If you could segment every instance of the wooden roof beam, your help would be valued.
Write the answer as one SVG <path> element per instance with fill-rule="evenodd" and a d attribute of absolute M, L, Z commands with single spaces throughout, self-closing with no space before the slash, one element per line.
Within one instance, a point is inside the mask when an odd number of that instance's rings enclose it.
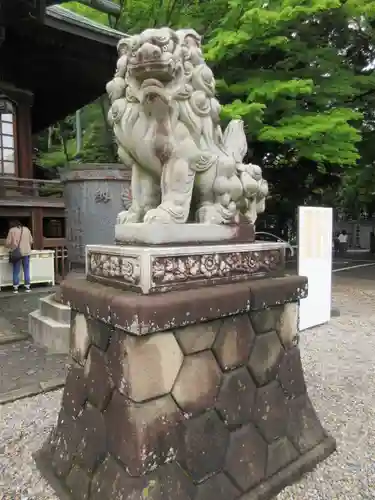
<path fill-rule="evenodd" d="M 111 16 L 118 18 L 121 13 L 121 5 L 117 4 L 110 0 L 76 0 L 80 3 Z M 50 5 L 65 3 L 70 0 L 54 0 L 46 2 Z"/>

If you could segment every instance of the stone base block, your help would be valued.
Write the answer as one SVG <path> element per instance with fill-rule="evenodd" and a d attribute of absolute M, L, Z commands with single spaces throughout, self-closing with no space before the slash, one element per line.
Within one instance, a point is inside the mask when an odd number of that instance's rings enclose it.
<path fill-rule="evenodd" d="M 151 224 L 139 223 L 131 223 L 129 224 L 117 224 L 115 227 L 115 239 L 119 244 L 132 245 L 177 245 L 217 244 L 221 244 L 229 242 L 234 243 L 246 243 L 253 242 L 255 238 L 254 226 L 249 224 L 223 225 L 208 225 L 192 223 L 182 225 L 178 224 L 169 224 L 155 223 Z"/>
<path fill-rule="evenodd" d="M 204 289 L 206 300 L 203 304 L 199 293 L 193 299 L 187 291 L 162 295 L 174 324 L 161 328 L 160 308 L 154 305 L 152 321 L 147 322 L 147 310 L 151 297 L 137 295 L 139 318 L 145 327 L 135 334 L 128 328 L 127 311 L 120 312 L 129 302 L 131 293 L 110 291 L 104 285 L 92 284 L 83 290 L 82 279 L 63 284 L 61 296 L 74 310 L 71 330 L 73 363 L 67 378 L 58 421 L 37 460 L 61 498 L 81 500 L 264 500 L 272 497 L 335 450 L 335 442 L 323 429 L 307 394 L 297 341 L 298 300 L 306 290 L 306 279 L 298 277 L 286 277 Z M 188 327 L 181 318 L 192 315 Z M 208 310 L 199 317 L 202 307 Z"/>
<path fill-rule="evenodd" d="M 69 307 L 55 300 L 55 295 L 53 294 L 46 297 L 42 297 L 39 302 L 39 306 L 41 315 L 52 319 L 55 321 L 68 325 L 70 325 L 71 317 L 71 311 Z"/>
<path fill-rule="evenodd" d="M 70 328 L 69 324 L 59 322 L 49 317 L 42 315 L 40 311 L 36 310 L 29 314 L 28 321 L 28 330 L 35 344 L 45 347 L 50 353 L 69 353 L 70 333 Z"/>
<path fill-rule="evenodd" d="M 285 244 L 277 242 L 253 242 L 255 243 L 185 246 L 115 246 L 87 245 L 86 250 L 86 273 L 89 280 L 103 283 L 108 285 L 139 292 L 146 294 L 164 292 L 181 289 L 195 288 L 248 280 L 252 278 L 280 275 L 285 269 Z M 217 226 L 220 230 L 223 226 Z"/>

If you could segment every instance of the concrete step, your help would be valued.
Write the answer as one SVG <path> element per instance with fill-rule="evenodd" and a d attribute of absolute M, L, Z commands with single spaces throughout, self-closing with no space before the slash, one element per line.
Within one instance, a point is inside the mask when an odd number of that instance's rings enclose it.
<path fill-rule="evenodd" d="M 36 310 L 29 314 L 29 333 L 32 337 L 35 344 L 45 347 L 50 353 L 69 353 L 70 337 L 70 328 L 69 324 L 58 322 L 46 316 L 42 315 L 40 311 Z"/>
<path fill-rule="evenodd" d="M 55 295 L 53 294 L 48 296 L 40 298 L 39 305 L 41 315 L 52 319 L 60 323 L 70 325 L 71 317 L 71 311 L 70 307 L 60 303 L 54 300 Z"/>

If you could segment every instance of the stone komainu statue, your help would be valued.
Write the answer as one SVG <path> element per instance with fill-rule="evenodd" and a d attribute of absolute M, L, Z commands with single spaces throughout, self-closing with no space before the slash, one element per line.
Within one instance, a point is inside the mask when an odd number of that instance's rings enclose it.
<path fill-rule="evenodd" d="M 262 178 L 261 168 L 256 165 L 242 163 L 248 148 L 242 120 L 232 120 L 223 133 L 220 124 L 220 104 L 215 97 L 215 77 L 203 59 L 200 36 L 193 30 L 189 29 L 175 31 L 169 28 L 147 29 L 141 34 L 122 39 L 118 45 L 119 58 L 114 79 L 106 85 L 111 103 L 109 119 L 114 131 L 121 161 L 132 169 L 132 202 L 129 210 L 119 213 L 117 223 L 145 222 L 182 223 L 192 220 L 207 224 L 231 224 L 239 222 L 242 214 L 250 223 L 254 223 L 258 213 L 263 211 L 268 190 L 267 182 Z"/>

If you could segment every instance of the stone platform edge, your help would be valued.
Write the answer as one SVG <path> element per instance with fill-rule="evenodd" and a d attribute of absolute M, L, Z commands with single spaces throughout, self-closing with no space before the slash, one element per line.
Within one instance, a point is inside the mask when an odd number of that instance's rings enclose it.
<path fill-rule="evenodd" d="M 135 335 L 144 335 L 188 325 L 200 323 L 229 316 L 297 301 L 308 296 L 307 278 L 299 276 L 286 276 L 277 278 L 268 278 L 182 291 L 176 291 L 172 293 L 151 295 L 142 295 L 134 292 L 124 291 L 97 283 L 77 278 L 69 278 L 62 282 L 61 286 L 56 299 L 67 305 L 79 313 L 87 315 L 111 326 Z"/>
<path fill-rule="evenodd" d="M 325 439 L 296 460 L 285 467 L 265 481 L 260 483 L 254 490 L 239 497 L 238 500 L 264 500 L 276 495 L 282 491 L 285 487 L 289 486 L 299 479 L 305 474 L 313 471 L 319 463 L 336 451 L 336 441 L 330 435 L 326 435 Z M 72 498 L 66 488 L 62 485 L 57 477 L 53 472 L 51 468 L 51 457 L 48 448 L 45 446 L 33 455 L 36 465 L 44 479 L 49 483 L 60 500 L 71 500 Z"/>

